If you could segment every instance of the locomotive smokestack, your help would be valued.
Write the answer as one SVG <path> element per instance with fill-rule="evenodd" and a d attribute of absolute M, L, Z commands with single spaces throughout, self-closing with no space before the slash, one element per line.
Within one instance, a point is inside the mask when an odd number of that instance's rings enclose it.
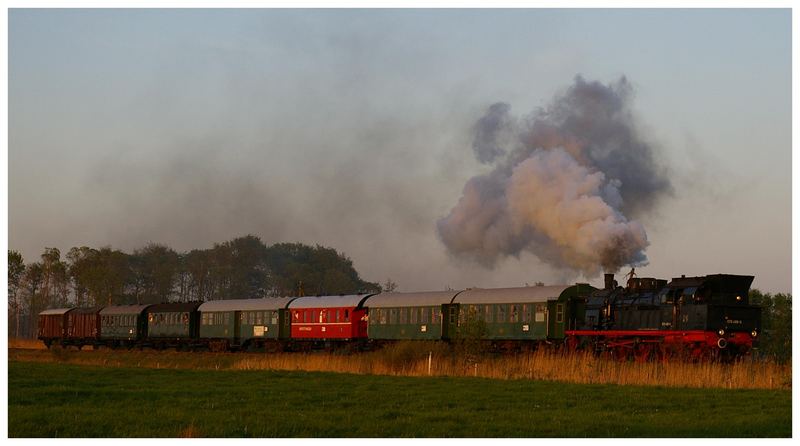
<path fill-rule="evenodd" d="M 604 273 L 605 285 L 605 289 L 608 290 L 612 290 L 614 287 L 614 274 L 612 273 L 606 273 L 605 275 Z"/>

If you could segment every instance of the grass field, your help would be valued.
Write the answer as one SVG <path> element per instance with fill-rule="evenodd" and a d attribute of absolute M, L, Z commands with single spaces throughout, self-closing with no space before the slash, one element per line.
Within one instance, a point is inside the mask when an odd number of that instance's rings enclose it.
<path fill-rule="evenodd" d="M 791 435 L 791 391 L 781 390 L 699 389 L 564 383 L 529 380 L 497 380 L 477 378 L 375 376 L 313 372 L 166 369 L 84 366 L 60 363 L 22 362 L 9 359 L 9 436 L 14 437 L 165 437 L 198 436 L 225 437 L 633 437 L 786 437 Z"/>

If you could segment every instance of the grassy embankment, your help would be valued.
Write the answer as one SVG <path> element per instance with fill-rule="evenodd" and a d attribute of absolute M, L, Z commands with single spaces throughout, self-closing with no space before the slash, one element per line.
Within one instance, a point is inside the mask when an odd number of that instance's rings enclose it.
<path fill-rule="evenodd" d="M 9 360 L 16 361 L 141 368 L 236 370 L 277 370 L 335 372 L 370 375 L 410 376 L 423 377 L 429 375 L 428 352 L 432 351 L 430 366 L 430 376 L 471 377 L 541 380 L 588 384 L 645 385 L 676 387 L 744 389 L 787 389 L 791 387 L 791 364 L 746 360 L 732 364 L 709 363 L 659 362 L 640 363 L 615 361 L 596 357 L 590 354 L 563 355 L 545 350 L 528 354 L 481 358 L 476 362 L 463 361 L 463 357 L 434 344 L 399 344 L 379 351 L 352 355 L 310 354 L 197 353 L 168 351 L 106 350 L 93 351 L 9 349 Z"/>
<path fill-rule="evenodd" d="M 556 436 L 578 437 L 693 436 L 714 437 L 791 436 L 791 393 L 784 390 L 735 390 L 572 384 L 525 380 L 495 380 L 475 378 L 365 376 L 314 372 L 160 369 L 83 366 L 53 363 L 9 362 L 9 436 L 14 437 L 177 436 L 350 437 L 523 437 Z"/>

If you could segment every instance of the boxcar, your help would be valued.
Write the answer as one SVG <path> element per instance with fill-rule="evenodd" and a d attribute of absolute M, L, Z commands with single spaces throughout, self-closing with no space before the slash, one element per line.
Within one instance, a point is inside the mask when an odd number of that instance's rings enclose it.
<path fill-rule="evenodd" d="M 77 308 L 67 313 L 67 326 L 65 342 L 70 345 L 75 345 L 80 348 L 85 345 L 97 345 L 100 334 L 100 320 L 99 313 L 102 307 L 94 307 L 90 308 Z"/>
<path fill-rule="evenodd" d="M 295 299 L 289 303 L 288 308 L 291 314 L 291 338 L 305 340 L 336 340 L 367 339 L 367 312 L 362 304 L 371 294 L 352 295 L 311 297 L 302 297 Z"/>
<path fill-rule="evenodd" d="M 144 338 L 146 331 L 146 318 L 143 311 L 151 305 L 121 305 L 119 306 L 108 306 L 103 308 L 100 312 L 100 337 L 101 343 L 112 346 L 122 346 L 126 345 L 131 346 Z"/>
<path fill-rule="evenodd" d="M 450 308 L 451 312 L 458 314 L 459 325 L 473 321 L 480 321 L 485 328 L 485 337 L 492 340 L 524 340 L 536 341 L 548 339 L 563 339 L 565 328 L 575 327 L 579 311 L 576 297 L 583 286 L 587 291 L 591 288 L 586 283 L 569 286 L 540 286 L 511 288 L 481 289 L 477 288 L 465 290 L 454 297 Z"/>
<path fill-rule="evenodd" d="M 199 314 L 196 310 L 200 305 L 199 301 L 191 303 L 174 303 L 154 304 L 143 311 L 147 316 L 146 343 L 154 346 L 161 347 L 175 346 L 176 347 L 190 345 L 198 338 L 199 330 Z"/>
<path fill-rule="evenodd" d="M 290 319 L 288 314 L 287 305 L 296 298 L 265 298 L 261 299 L 240 299 L 213 301 L 202 304 L 198 309 L 200 313 L 200 339 L 207 341 L 213 350 L 231 348 L 261 348 L 268 344 L 278 347 L 279 342 L 288 339 L 290 335 Z"/>
<path fill-rule="evenodd" d="M 59 343 L 66 338 L 66 330 L 67 324 L 66 320 L 67 314 L 74 308 L 61 308 L 57 309 L 50 309 L 40 312 L 38 316 L 38 329 L 37 338 L 43 341 L 48 349 L 53 343 Z"/>
<path fill-rule="evenodd" d="M 436 340 L 441 339 L 443 334 L 442 313 L 442 308 L 450 303 L 460 291 L 444 291 L 440 292 L 383 293 L 369 297 L 362 305 L 368 309 L 368 335 L 371 340 L 399 340 L 403 339 L 418 340 Z"/>

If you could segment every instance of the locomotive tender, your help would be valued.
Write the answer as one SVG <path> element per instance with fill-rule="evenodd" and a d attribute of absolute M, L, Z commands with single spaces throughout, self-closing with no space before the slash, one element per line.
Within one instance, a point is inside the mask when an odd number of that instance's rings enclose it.
<path fill-rule="evenodd" d="M 635 278 L 632 270 L 625 287 L 619 287 L 611 274 L 605 275 L 605 285 L 601 290 L 586 284 L 487 289 L 475 288 L 457 291 L 370 294 L 244 299 L 205 302 L 52 309 L 39 314 L 39 338 L 48 346 L 138 347 L 223 350 L 269 349 L 274 351 L 331 348 L 361 349 L 403 340 L 453 341 L 468 333 L 501 350 L 533 349 L 543 344 L 564 346 L 570 349 L 588 349 L 622 358 L 634 357 L 643 360 L 680 354 L 700 358 L 747 354 L 756 344 L 760 331 L 760 308 L 749 304 L 748 293 L 753 277 L 717 274 L 708 276 L 675 278 L 670 281 L 648 278 Z"/>

